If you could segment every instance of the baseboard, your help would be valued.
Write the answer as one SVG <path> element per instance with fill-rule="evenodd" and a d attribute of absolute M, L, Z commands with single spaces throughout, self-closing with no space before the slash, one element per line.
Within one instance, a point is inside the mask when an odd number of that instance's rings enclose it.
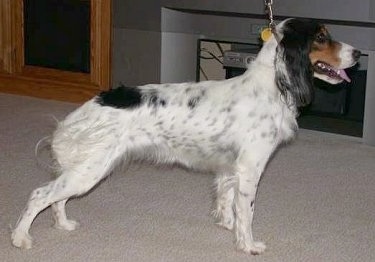
<path fill-rule="evenodd" d="M 0 75 L 0 92 L 26 96 L 36 97 L 46 99 L 79 103 L 86 101 L 101 92 L 101 88 L 93 84 L 85 83 L 73 83 L 41 79 L 21 77 L 14 76 Z"/>

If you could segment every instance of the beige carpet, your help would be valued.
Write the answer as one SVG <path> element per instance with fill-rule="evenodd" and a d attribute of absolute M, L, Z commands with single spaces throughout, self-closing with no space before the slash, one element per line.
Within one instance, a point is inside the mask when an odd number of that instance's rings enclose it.
<path fill-rule="evenodd" d="M 67 233 L 51 228 L 52 218 L 50 208 L 39 215 L 32 226 L 31 233 L 34 238 L 34 248 L 27 251 L 16 249 L 10 245 L 10 226 L 15 224 L 31 190 L 50 179 L 48 172 L 37 165 L 34 156 L 34 147 L 39 139 L 51 133 L 55 123 L 52 116 L 60 119 L 77 106 L 71 104 L 0 94 L 0 261 L 39 261 L 70 261 L 190 261 L 273 261 L 277 262 L 338 261 L 375 261 L 375 148 L 363 145 L 355 138 L 301 130 L 299 137 L 292 145 L 282 148 L 270 163 L 260 185 L 254 224 L 255 238 L 266 242 L 268 248 L 263 255 L 255 257 L 235 251 L 233 234 L 214 225 L 210 212 L 212 205 L 212 175 L 195 173 L 175 168 L 155 168 L 151 166 L 134 166 L 125 173 L 116 172 L 88 195 L 68 202 L 68 216 L 80 221 L 82 225 L 77 231 Z"/>

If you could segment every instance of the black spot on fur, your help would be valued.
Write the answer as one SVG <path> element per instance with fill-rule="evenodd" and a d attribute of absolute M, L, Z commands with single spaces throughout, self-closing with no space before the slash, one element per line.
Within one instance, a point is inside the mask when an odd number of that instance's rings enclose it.
<path fill-rule="evenodd" d="M 116 108 L 134 108 L 140 106 L 142 102 L 142 95 L 139 89 L 135 87 L 131 87 L 122 86 L 100 93 L 96 100 L 97 103 L 103 106 L 108 106 Z"/>
<path fill-rule="evenodd" d="M 231 106 L 227 106 L 229 107 L 222 108 L 219 112 L 220 113 L 222 113 L 229 112 L 227 113 L 231 112 L 232 109 Z"/>
<path fill-rule="evenodd" d="M 241 196 L 246 197 L 250 196 L 248 195 L 250 194 L 246 193 L 239 191 L 241 192 L 239 192 Z"/>
<path fill-rule="evenodd" d="M 197 97 L 190 98 L 188 102 L 188 106 L 190 109 L 194 109 L 197 105 L 199 102 L 201 98 L 202 97 L 197 96 Z"/>
<path fill-rule="evenodd" d="M 153 94 L 153 95 L 150 96 L 148 105 L 151 106 L 157 106 L 158 102 L 158 98 L 157 96 Z"/>
<path fill-rule="evenodd" d="M 166 106 L 166 101 L 162 99 L 160 101 L 160 105 L 164 107 Z"/>
<path fill-rule="evenodd" d="M 208 126 L 214 126 L 217 122 L 218 121 L 217 118 L 213 118 L 211 124 L 210 122 Z"/>
<path fill-rule="evenodd" d="M 158 106 L 166 107 L 167 103 L 168 102 L 164 99 L 159 97 L 156 92 L 154 92 L 150 95 L 149 96 L 148 101 L 148 105 L 154 107 L 160 107 Z"/>

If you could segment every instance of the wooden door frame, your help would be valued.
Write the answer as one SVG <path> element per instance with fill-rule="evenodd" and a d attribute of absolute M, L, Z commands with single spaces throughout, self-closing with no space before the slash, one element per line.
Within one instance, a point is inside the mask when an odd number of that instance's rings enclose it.
<path fill-rule="evenodd" d="M 112 28 L 111 17 L 112 1 L 108 0 L 90 0 L 91 5 L 90 46 L 90 73 L 79 73 L 26 65 L 24 59 L 23 0 L 2 0 L 0 4 L 0 48 L 0 92 L 4 92 L 38 97 L 59 100 L 78 102 L 84 101 L 101 91 L 109 88 L 111 83 L 111 34 Z"/>
<path fill-rule="evenodd" d="M 15 38 L 14 40 L 15 23 L 13 22 L 15 18 L 14 10 L 16 10 L 16 2 L 11 0 L 4 0 L 0 2 L 0 63 L 0 72 L 7 72 L 9 73 L 14 72 L 14 66 L 15 68 L 14 62 Z"/>

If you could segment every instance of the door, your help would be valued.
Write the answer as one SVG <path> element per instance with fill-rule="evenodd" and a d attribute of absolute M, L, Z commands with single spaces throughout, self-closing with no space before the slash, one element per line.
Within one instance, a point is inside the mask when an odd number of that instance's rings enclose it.
<path fill-rule="evenodd" d="M 110 86 L 111 76 L 110 72 L 111 36 L 111 1 L 107 0 L 2 0 L 0 6 L 0 92 L 4 92 L 66 101 L 77 102 L 85 101 L 102 90 L 107 90 Z"/>

